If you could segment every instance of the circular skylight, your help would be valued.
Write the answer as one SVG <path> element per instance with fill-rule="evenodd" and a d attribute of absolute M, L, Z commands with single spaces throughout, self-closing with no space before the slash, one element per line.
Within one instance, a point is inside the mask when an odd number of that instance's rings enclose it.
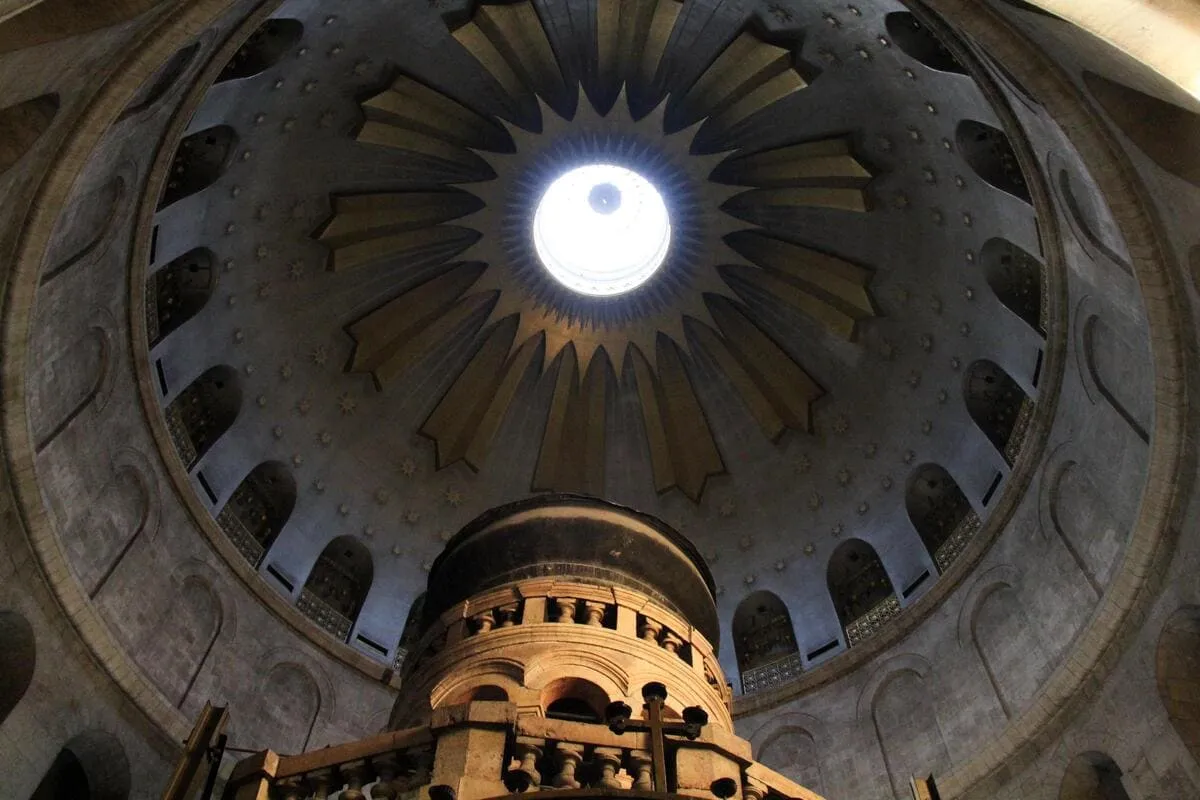
<path fill-rule="evenodd" d="M 612 296 L 627 292 L 646 282 L 661 266 L 669 249 L 671 224 L 664 200 L 654 185 L 634 171 L 611 164 L 592 164 L 572 169 L 552 182 L 540 199 L 534 215 L 533 234 L 536 251 L 543 265 L 559 282 L 573 291 L 592 296 Z"/>

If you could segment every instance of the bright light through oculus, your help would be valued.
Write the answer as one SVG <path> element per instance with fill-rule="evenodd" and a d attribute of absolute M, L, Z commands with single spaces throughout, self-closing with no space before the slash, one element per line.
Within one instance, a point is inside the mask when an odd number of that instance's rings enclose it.
<path fill-rule="evenodd" d="M 637 173 L 617 165 L 593 164 L 572 169 L 552 182 L 540 199 L 534 215 L 533 235 L 536 251 L 543 265 L 560 283 L 577 292 L 593 296 L 612 296 L 627 292 L 646 282 L 664 262 L 670 243 L 671 224 L 663 198 L 653 184 Z"/>

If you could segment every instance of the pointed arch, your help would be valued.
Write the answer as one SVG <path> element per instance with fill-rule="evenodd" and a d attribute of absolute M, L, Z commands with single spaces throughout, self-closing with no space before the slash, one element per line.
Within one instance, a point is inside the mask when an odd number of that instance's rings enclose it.
<path fill-rule="evenodd" d="M 980 250 L 979 259 L 988 285 L 1003 305 L 1041 335 L 1045 336 L 1043 297 L 1044 278 L 1041 262 L 1023 249 L 1005 239 L 997 237 L 987 240 Z"/>
<path fill-rule="evenodd" d="M 944 572 L 961 552 L 969 538 L 979 527 L 979 518 L 958 484 L 946 469 L 937 464 L 927 463 L 918 467 L 909 478 L 906 491 L 905 506 L 909 518 L 940 572 Z"/>
<path fill-rule="evenodd" d="M 883 563 L 875 549 L 865 541 L 854 538 L 841 543 L 831 556 L 827 568 L 827 585 L 845 635 L 847 646 L 852 646 L 873 633 L 899 612 L 899 601 Z"/>
<path fill-rule="evenodd" d="M 216 284 L 215 258 L 211 250 L 200 246 L 182 254 L 161 268 L 149 274 L 146 287 L 146 317 L 147 337 L 150 347 L 154 347 L 176 329 L 200 312 L 210 299 Z"/>
<path fill-rule="evenodd" d="M 350 536 L 340 536 L 328 542 L 306 580 L 298 602 L 298 607 L 315 622 L 335 637 L 344 641 L 349 637 L 373 581 L 373 562 L 370 553 L 362 543 Z"/>
<path fill-rule="evenodd" d="M 738 669 L 741 676 L 743 692 L 755 691 L 794 677 L 800 670 L 799 650 L 790 613 L 785 603 L 771 591 L 761 590 L 750 594 L 740 602 L 733 616 L 732 632 Z"/>
<path fill-rule="evenodd" d="M 1013 463 L 1022 443 L 1032 412 L 1033 404 L 1024 391 L 1006 371 L 994 362 L 984 359 L 972 363 L 965 373 L 963 386 L 964 398 L 969 415 L 1009 465 Z"/>
<path fill-rule="evenodd" d="M 218 125 L 189 134 L 181 140 L 170 167 L 167 180 L 158 207 L 159 211 L 212 185 L 225 171 L 230 163 L 239 138 L 233 128 L 227 125 Z"/>
<path fill-rule="evenodd" d="M 289 519 L 296 503 L 297 493 L 296 483 L 291 471 L 283 462 L 269 461 L 258 465 L 248 473 L 217 516 L 217 523 L 251 565 L 257 567 Z"/>
<path fill-rule="evenodd" d="M 220 365 L 208 369 L 179 394 L 165 411 L 169 431 L 180 456 L 189 470 L 194 467 L 215 442 L 230 428 L 240 412 L 242 397 L 240 380 L 236 370 L 226 365 Z"/>
<path fill-rule="evenodd" d="M 959 122 L 956 131 L 957 150 L 974 172 L 983 180 L 995 188 L 1027 203 L 1032 203 L 1031 195 L 1010 140 L 1002 130 L 975 120 L 966 119 Z"/>

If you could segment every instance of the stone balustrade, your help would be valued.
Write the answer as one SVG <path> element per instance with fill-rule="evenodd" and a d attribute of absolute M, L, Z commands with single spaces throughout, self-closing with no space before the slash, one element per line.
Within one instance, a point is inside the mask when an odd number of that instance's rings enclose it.
<path fill-rule="evenodd" d="M 336 638 L 342 641 L 346 641 L 353 626 L 352 621 L 320 598 L 308 588 L 303 588 L 295 606 L 310 619 Z"/>
<path fill-rule="evenodd" d="M 893 593 L 877 604 L 858 618 L 847 624 L 845 629 L 847 646 L 851 647 L 878 631 L 890 620 L 899 614 L 901 610 L 898 598 Z"/>
<path fill-rule="evenodd" d="M 799 677 L 803 671 L 803 665 L 802 656 L 798 651 L 783 656 L 769 663 L 742 670 L 740 674 L 743 693 L 750 693 L 774 687 L 795 679 Z"/>

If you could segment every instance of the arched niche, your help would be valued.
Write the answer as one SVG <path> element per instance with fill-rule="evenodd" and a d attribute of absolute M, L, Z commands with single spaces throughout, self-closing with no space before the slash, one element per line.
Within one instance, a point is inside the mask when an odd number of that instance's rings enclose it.
<path fill-rule="evenodd" d="M 840 622 L 845 632 L 847 645 L 852 646 L 873 633 L 889 619 L 899 612 L 899 603 L 885 568 L 875 549 L 865 541 L 858 539 L 849 539 L 838 546 L 831 556 L 827 569 L 827 584 Z"/>
<path fill-rule="evenodd" d="M 1042 300 L 1043 275 L 1040 261 L 1024 250 L 1006 239 L 992 238 L 987 241 L 980 250 L 979 258 L 987 283 L 1002 304 L 1040 334 L 1045 335 Z"/>
<path fill-rule="evenodd" d="M 1195 761 L 1200 765 L 1200 606 L 1188 606 L 1177 610 L 1168 618 L 1159 637 L 1156 652 L 1156 676 L 1158 692 L 1172 726 Z"/>
<path fill-rule="evenodd" d="M 251 714 L 250 747 L 272 749 L 283 754 L 298 754 L 308 749 L 314 725 L 324 703 L 320 686 L 307 667 L 290 661 L 275 664 L 268 671 L 254 696 L 257 708 Z"/>
<path fill-rule="evenodd" d="M 170 166 L 167 182 L 158 206 L 160 210 L 211 185 L 223 174 L 229 163 L 238 141 L 237 133 L 229 125 L 218 125 L 190 134 L 182 139 Z"/>
<path fill-rule="evenodd" d="M 956 129 L 956 140 L 958 152 L 979 177 L 994 187 L 1028 203 L 1032 202 L 1030 193 L 1015 153 L 1007 136 L 1001 129 L 970 119 L 960 121 Z"/>
<path fill-rule="evenodd" d="M 1122 545 L 1123 536 L 1120 531 L 1108 497 L 1098 482 L 1093 470 L 1087 464 L 1067 458 L 1046 471 L 1049 482 L 1048 512 L 1052 529 L 1097 595 L 1101 595 L 1114 567 Z"/>
<path fill-rule="evenodd" d="M 1092 313 L 1083 323 L 1082 337 L 1083 355 L 1088 374 L 1099 393 L 1113 410 L 1121 417 L 1139 439 L 1148 444 L 1153 412 L 1152 396 L 1148 389 L 1150 382 L 1147 376 L 1147 358 L 1141 357 L 1130 344 L 1104 317 Z"/>
<path fill-rule="evenodd" d="M 395 659 L 398 668 L 417 645 L 422 631 L 422 624 L 426 595 L 424 591 L 413 600 L 409 609 L 401 635 Z"/>
<path fill-rule="evenodd" d="M 903 667 L 891 671 L 880 681 L 871 699 L 870 709 L 871 719 L 884 760 L 895 800 L 907 800 L 912 797 L 908 780 L 914 775 L 940 774 L 950 765 L 949 752 L 935 710 L 936 700 L 929 682 L 930 671 L 927 663 L 922 662 L 919 668 Z M 919 722 L 914 717 L 914 709 L 922 709 Z"/>
<path fill-rule="evenodd" d="M 179 394 L 166 410 L 167 423 L 174 442 L 186 467 L 190 470 L 234 422 L 241 408 L 242 396 L 239 377 L 233 368 L 223 365 L 210 368 Z"/>
<path fill-rule="evenodd" d="M 156 345 L 185 322 L 194 316 L 205 306 L 212 295 L 216 280 L 215 259 L 211 250 L 202 247 L 193 249 L 179 256 L 160 269 L 151 273 L 147 279 L 146 296 L 147 337 L 151 347 Z"/>
<path fill-rule="evenodd" d="M 32 794 L 30 800 L 126 800 L 130 797 L 131 779 L 129 763 L 123 746 L 112 734 L 97 730 L 91 730 L 72 737 L 60 750 Z"/>
<path fill-rule="evenodd" d="M 788 726 L 771 735 L 762 745 L 757 754 L 757 761 L 777 771 L 815 793 L 823 795 L 825 791 L 820 756 L 816 742 L 812 734 L 802 727 Z"/>
<path fill-rule="evenodd" d="M 490 684 L 485 684 L 464 689 L 452 695 L 442 702 L 445 706 L 480 701 L 502 702 L 510 700 L 507 691 L 502 687 Z M 551 716 L 548 709 L 547 715 Z"/>
<path fill-rule="evenodd" d="M 970 594 L 969 631 L 971 641 L 1006 718 L 1013 719 L 1026 708 L 1049 674 L 1050 660 L 1040 643 L 1014 585 L 1015 575 L 988 575 L 988 581 Z"/>
<path fill-rule="evenodd" d="M 738 667 L 743 683 L 743 691 L 752 691 L 759 687 L 748 674 L 761 667 L 774 664 L 795 654 L 799 651 L 789 611 L 783 601 L 773 593 L 765 590 L 754 592 L 742 600 L 735 612 L 732 624 L 732 631 Z"/>
<path fill-rule="evenodd" d="M 107 320 L 98 319 L 62 350 L 40 365 L 29 381 L 29 400 L 28 405 L 36 451 L 40 453 L 75 421 L 84 410 L 98 401 L 102 402 L 111 377 L 110 373 L 112 344 Z"/>
<path fill-rule="evenodd" d="M 297 487 L 290 469 L 282 462 L 270 461 L 257 465 L 237 487 L 217 517 L 217 522 L 248 562 L 257 567 L 290 517 L 296 503 Z"/>
<path fill-rule="evenodd" d="M 133 19 L 157 5 L 161 0 L 121 0 L 117 2 L 98 2 L 94 0 L 42 0 L 7 20 L 0 27 L 0 54 L 9 53 L 92 32 Z"/>
<path fill-rule="evenodd" d="M 156 516 L 157 506 L 153 477 L 141 464 L 140 454 L 127 459 L 128 451 L 115 458 L 107 481 L 96 496 L 91 499 L 83 516 L 64 536 L 64 545 L 72 565 L 92 600 L 97 597 L 138 538 L 150 528 Z"/>
<path fill-rule="evenodd" d="M 944 572 L 962 550 L 969 538 L 979 526 L 979 520 L 966 496 L 946 469 L 937 464 L 929 463 L 918 467 L 909 478 L 906 491 L 905 504 L 909 518 L 936 564 L 940 572 Z"/>
<path fill-rule="evenodd" d="M 45 284 L 95 253 L 108 239 L 107 235 L 112 228 L 120 212 L 125 206 L 129 191 L 128 179 L 129 172 L 123 168 L 117 174 L 100 186 L 74 197 L 70 205 L 61 213 L 52 247 L 47 250 L 46 269 L 40 281 Z"/>
<path fill-rule="evenodd" d="M 0 109 L 0 175 L 13 167 L 38 140 L 49 127 L 59 108 L 59 98 L 57 94 L 46 94 Z"/>
<path fill-rule="evenodd" d="M 33 629 L 22 614 L 12 611 L 2 611 L 0 615 L 0 726 L 4 722 L 23 697 L 32 680 L 36 663 L 36 646 Z"/>
<path fill-rule="evenodd" d="M 1012 464 L 1023 440 L 1032 408 L 1032 402 L 1012 377 L 994 362 L 987 360 L 980 360 L 971 364 L 964 377 L 963 391 L 966 407 L 973 421 L 992 443 L 1008 464 Z"/>
<path fill-rule="evenodd" d="M 370 553 L 362 543 L 349 536 L 341 536 L 333 540 L 324 548 L 306 581 L 299 602 L 300 609 L 337 639 L 347 640 L 370 588 L 373 578 L 373 563 Z"/>
<path fill-rule="evenodd" d="M 1089 71 L 1084 71 L 1083 80 L 1088 90 L 1120 130 L 1148 157 L 1164 170 L 1200 188 L 1200 123 L 1200 115 Z"/>
<path fill-rule="evenodd" d="M 546 717 L 581 722 L 601 722 L 610 699 L 602 688 L 591 682 L 581 678 L 565 677 L 551 681 L 540 692 L 540 704 Z"/>
<path fill-rule="evenodd" d="M 120 116 L 119 121 L 129 118 L 148 110 L 157 104 L 172 88 L 192 64 L 200 50 L 200 42 L 195 42 L 178 50 L 152 75 L 135 95 Z"/>
<path fill-rule="evenodd" d="M 933 70 L 966 75 L 966 71 L 944 44 L 910 12 L 892 12 L 885 17 L 885 26 L 893 42 L 907 55 Z"/>
<path fill-rule="evenodd" d="M 147 631 L 139 651 L 139 659 L 147 673 L 160 689 L 178 708 L 182 707 L 196 679 L 203 668 L 222 629 L 223 615 L 222 604 L 208 581 L 199 575 L 188 575 L 182 579 L 156 624 Z"/>
<path fill-rule="evenodd" d="M 303 34 L 303 24 L 298 20 L 287 18 L 271 18 L 262 23 L 241 46 L 223 68 L 217 78 L 216 83 L 250 77 L 259 74 L 275 64 L 298 42 Z"/>
<path fill-rule="evenodd" d="M 1089 751 L 1075 756 L 1069 763 L 1060 786 L 1058 800 L 1131 800 L 1122 782 L 1123 772 L 1111 757 L 1098 751 Z"/>

